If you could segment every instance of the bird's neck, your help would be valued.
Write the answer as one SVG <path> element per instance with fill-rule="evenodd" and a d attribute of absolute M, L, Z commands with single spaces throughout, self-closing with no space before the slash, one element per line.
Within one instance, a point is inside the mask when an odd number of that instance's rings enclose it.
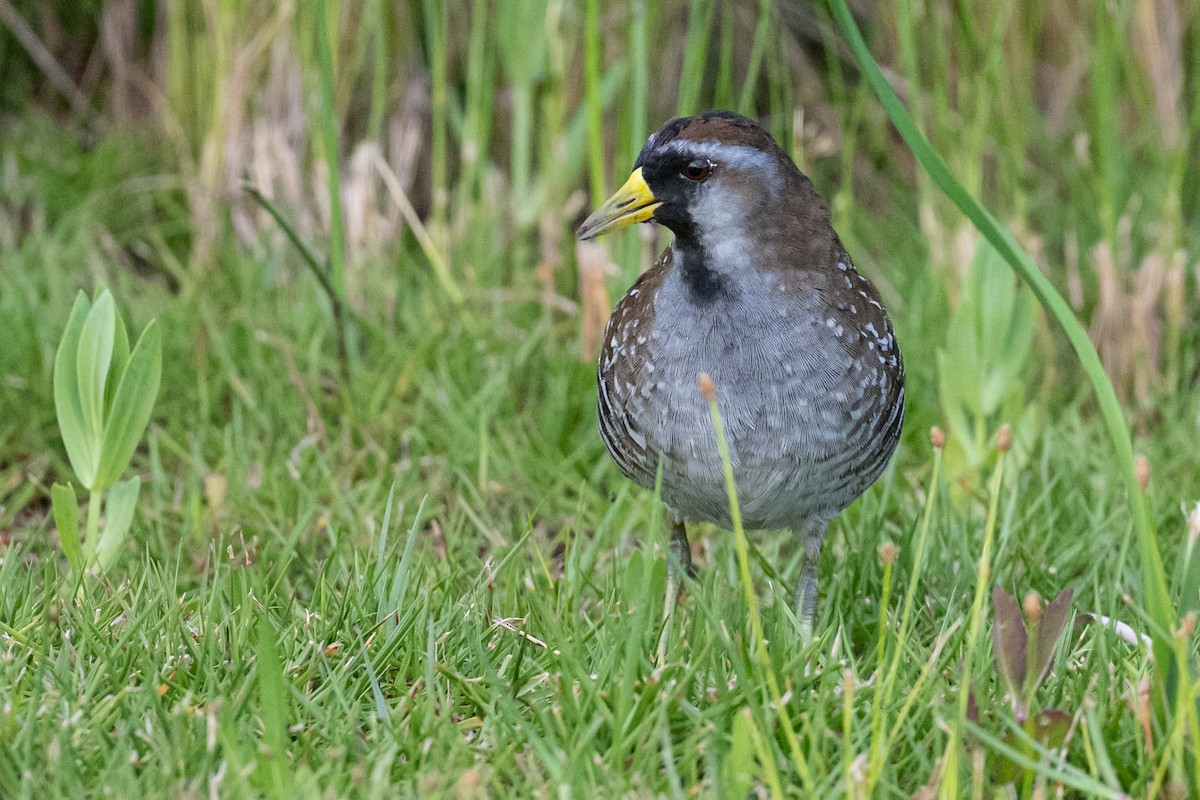
<path fill-rule="evenodd" d="M 713 252 L 696 236 L 681 235 L 677 233 L 676 238 L 671 245 L 673 258 L 690 300 L 699 305 L 707 305 L 723 297 L 729 297 L 737 291 L 734 282 L 727 269 L 722 269 Z"/>
<path fill-rule="evenodd" d="M 752 294 L 761 278 L 763 261 L 775 258 L 772 238 L 767 231 L 746 225 L 746 217 L 732 209 L 719 212 L 709 212 L 705 217 L 707 225 L 702 229 L 695 225 L 674 227 L 676 238 L 672 244 L 673 257 L 680 270 L 683 283 L 692 302 L 702 305 Z"/>

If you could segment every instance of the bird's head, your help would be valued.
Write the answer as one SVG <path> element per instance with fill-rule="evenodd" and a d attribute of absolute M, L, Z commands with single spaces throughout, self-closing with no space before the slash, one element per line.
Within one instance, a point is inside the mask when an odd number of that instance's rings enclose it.
<path fill-rule="evenodd" d="M 669 121 L 648 139 L 635 164 L 633 173 L 619 190 L 584 221 L 577 232 L 580 239 L 588 239 L 640 222 L 656 221 L 675 232 L 677 239 L 694 241 L 742 239 L 747 233 L 747 227 L 774 217 L 760 212 L 767 208 L 780 209 L 792 204 L 784 201 L 784 195 L 799 183 L 808 184 L 790 159 L 763 128 L 751 119 L 731 112 L 717 111 Z"/>

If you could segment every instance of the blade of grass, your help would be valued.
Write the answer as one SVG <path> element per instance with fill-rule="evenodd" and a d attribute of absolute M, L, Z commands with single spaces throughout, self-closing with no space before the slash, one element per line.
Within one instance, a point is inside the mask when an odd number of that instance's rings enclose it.
<path fill-rule="evenodd" d="M 316 11 L 321 93 L 320 128 L 323 154 L 327 169 L 327 187 L 329 198 L 330 219 L 329 278 L 338 298 L 343 298 L 345 291 L 344 260 L 344 223 L 341 202 L 338 156 L 338 140 L 333 91 L 333 62 L 331 36 L 336 36 L 336 29 L 330 31 L 327 0 L 319 0 Z"/>
<path fill-rule="evenodd" d="M 689 0 L 688 21 L 676 114 L 681 117 L 696 112 L 707 67 L 707 59 L 716 6 L 711 0 Z"/>
<path fill-rule="evenodd" d="M 439 250 L 444 253 L 446 244 L 446 212 L 448 203 L 447 162 L 448 84 L 448 56 L 446 4 L 437 0 L 423 3 L 425 34 L 429 51 L 427 55 L 430 64 L 431 124 L 430 162 L 431 178 L 432 206 L 429 226 Z"/>
<path fill-rule="evenodd" d="M 769 789 L 772 800 L 782 800 L 784 795 L 775 761 L 775 754 L 755 724 L 750 708 L 745 708 L 742 712 L 746 720 L 748 733 L 764 775 L 765 781 Z"/>
<path fill-rule="evenodd" d="M 1078 357 L 1084 371 L 1093 388 L 1126 485 L 1134 530 L 1137 534 L 1142 564 L 1142 584 L 1146 611 L 1153 624 L 1155 692 L 1161 700 L 1166 684 L 1165 675 L 1172 658 L 1171 635 L 1175 616 L 1147 500 L 1136 479 L 1131 438 L 1120 404 L 1093 345 L 1083 327 L 1048 278 L 1041 273 L 1031 257 L 993 216 L 969 195 L 942 158 L 920 131 L 885 78 L 869 50 L 844 0 L 831 0 L 831 11 L 850 47 L 856 61 L 875 91 L 891 120 L 920 163 L 936 184 L 989 241 L 1030 288 L 1044 309 L 1058 323 Z"/>
<path fill-rule="evenodd" d="M 647 47 L 647 5 L 645 0 L 630 0 L 629 50 L 632 61 L 630 76 L 630 86 L 632 98 L 629 146 L 630 163 L 635 159 L 647 134 L 648 78 L 649 71 Z"/>
<path fill-rule="evenodd" d="M 699 390 L 708 405 L 724 473 L 739 572 L 754 639 L 753 645 L 756 658 L 766 677 L 773 704 L 777 710 L 795 767 L 799 773 L 806 791 L 813 789 L 813 776 L 800 745 L 768 652 L 749 567 L 748 543 L 742 521 L 730 453 L 721 416 L 716 399 L 716 388 L 710 376 L 702 372 L 699 377 Z"/>
<path fill-rule="evenodd" d="M 345 385 L 350 386 L 350 366 L 345 315 L 346 311 L 340 293 L 332 281 L 330 274 L 323 268 L 312 250 L 300 237 L 296 230 L 277 208 L 257 187 L 250 184 L 244 184 L 244 188 L 259 205 L 267 211 L 299 253 L 302 261 L 317 281 L 330 303 L 334 319 L 336 344 L 340 370 Z M 368 323 L 367 328 L 373 327 Z M 365 320 L 359 320 L 360 324 Z"/>
<path fill-rule="evenodd" d="M 752 114 L 754 103 L 754 96 L 758 81 L 758 77 L 766 50 L 769 44 L 769 36 L 773 5 L 772 0 L 759 0 L 758 19 L 750 57 L 746 70 L 746 75 L 738 102 L 737 109 L 741 114 Z"/>
<path fill-rule="evenodd" d="M 593 208 L 603 203 L 605 196 L 605 180 L 602 113 L 600 52 L 601 44 L 599 30 L 600 0 L 587 0 L 585 14 L 585 88 L 589 141 L 589 171 L 591 199 Z"/>
<path fill-rule="evenodd" d="M 376 155 L 373 163 L 388 192 L 400 208 L 405 219 L 434 271 L 436 277 L 446 294 L 455 305 L 460 305 L 464 299 L 462 291 L 456 283 L 448 265 L 436 243 L 433 233 L 424 225 L 396 176 L 384 159 Z"/>
<path fill-rule="evenodd" d="M 924 569 L 933 509 L 941 479 L 941 469 L 944 450 L 944 438 L 940 430 L 935 428 L 933 434 L 934 462 L 924 509 L 913 556 L 913 564 L 897 628 L 893 653 L 889 667 L 879 684 L 881 688 L 873 710 L 872 737 L 868 765 L 868 792 L 872 792 L 881 773 L 890 738 L 883 735 L 883 710 L 890 705 L 902 658 L 907 645 L 912 623 L 918 585 Z M 894 719 L 897 726 L 905 716 L 903 712 Z"/>
<path fill-rule="evenodd" d="M 956 717 L 951 723 L 950 739 L 946 747 L 946 764 L 940 796 L 952 799 L 957 796 L 958 784 L 958 757 L 963 741 L 963 730 L 968 721 L 969 696 L 972 690 L 973 673 L 982 636 L 985 598 L 991 583 L 991 570 L 992 548 L 995 538 L 1006 457 L 1009 448 L 1001 446 L 991 483 L 983 544 L 977 565 L 975 590 L 970 612 L 957 700 L 958 707 Z"/>
<path fill-rule="evenodd" d="M 288 698 L 283 671 L 283 666 L 276 641 L 276 630 L 266 609 L 261 609 L 257 633 L 259 695 L 263 729 L 263 743 L 267 749 L 259 763 L 263 770 L 261 779 L 267 787 L 269 796 L 282 798 L 291 797 L 291 770 L 288 762 L 287 741 Z"/>

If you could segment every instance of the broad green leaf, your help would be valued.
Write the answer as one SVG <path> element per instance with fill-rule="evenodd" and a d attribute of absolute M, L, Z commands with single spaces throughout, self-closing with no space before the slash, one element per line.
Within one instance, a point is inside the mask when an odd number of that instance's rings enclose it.
<path fill-rule="evenodd" d="M 87 316 L 81 331 L 76 361 L 76 369 L 80 402 L 86 427 L 96 441 L 101 439 L 104 429 L 104 403 L 105 389 L 112 357 L 115 323 L 115 309 L 111 294 L 105 290 L 96 300 Z"/>
<path fill-rule="evenodd" d="M 1002 270 L 1000 253 L 987 240 L 979 239 L 976 245 L 975 255 L 962 284 L 962 294 L 946 328 L 944 344 L 937 349 L 938 391 L 944 422 L 950 437 L 945 456 L 946 473 L 955 479 L 951 484 L 951 499 L 960 509 L 966 497 L 963 489 L 981 484 L 980 471 L 995 455 L 991 434 L 1001 422 L 1010 422 L 1021 442 L 1036 438 L 1036 419 L 1025 399 L 1024 375 L 1035 331 L 1030 299 L 1011 274 Z M 1019 448 L 1015 457 L 1021 459 L 1028 448 Z"/>
<path fill-rule="evenodd" d="M 117 556 L 132 523 L 140 487 L 140 478 L 135 475 L 132 479 L 114 483 L 107 493 L 105 504 L 105 526 L 96 550 L 96 563 L 102 571 L 106 571 Z"/>
<path fill-rule="evenodd" d="M 73 488 L 69 483 L 65 485 L 55 483 L 51 488 L 52 510 L 62 548 L 73 570 L 77 572 L 82 569 L 83 563 L 78 516 L 78 502 Z"/>
<path fill-rule="evenodd" d="M 95 483 L 101 489 L 112 484 L 126 468 L 148 424 L 158 392 L 161 376 L 161 336 L 157 323 L 153 320 L 143 332 L 131 354 L 125 372 L 121 377 L 104 433 Z"/>
<path fill-rule="evenodd" d="M 65 328 L 56 354 L 54 370 L 54 392 L 56 415 L 60 431 L 72 468 L 81 484 L 88 486 L 92 485 L 97 465 L 99 443 L 88 431 L 81 406 L 76 368 L 80 334 L 92 305 L 81 290 L 77 297 Z"/>
<path fill-rule="evenodd" d="M 402 609 L 409 580 L 411 564 L 415 545 L 420 538 L 419 534 L 425 500 L 423 497 L 408 533 L 400 560 L 391 578 L 385 596 L 382 586 L 377 592 L 377 597 L 386 598 L 386 602 L 380 606 L 379 619 L 386 619 L 389 633 L 394 632 L 400 623 L 400 616 L 396 612 Z"/>
<path fill-rule="evenodd" d="M 130 347 L 127 329 L 119 309 L 115 309 L 115 317 L 113 349 L 104 398 L 104 414 L 106 420 L 109 415 L 120 379 L 126 368 L 130 354 Z"/>

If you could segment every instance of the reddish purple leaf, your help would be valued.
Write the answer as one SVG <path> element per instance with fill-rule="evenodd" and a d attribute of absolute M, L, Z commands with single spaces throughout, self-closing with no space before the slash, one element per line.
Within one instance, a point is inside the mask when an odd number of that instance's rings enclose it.
<path fill-rule="evenodd" d="M 1032 662 L 1028 665 L 1033 682 L 1031 690 L 1040 685 L 1047 675 L 1052 664 L 1055 647 L 1067 623 L 1070 613 L 1070 605 L 1073 595 L 1073 589 L 1066 589 L 1044 608 L 1035 627 L 1035 650 L 1031 656 Z"/>
<path fill-rule="evenodd" d="M 1020 610 L 1013 597 L 997 584 L 992 591 L 994 621 L 992 630 L 993 646 L 998 669 L 1014 701 L 1021 702 L 1024 697 L 1023 687 L 1026 673 L 1026 658 L 1027 636 L 1024 621 Z"/>

